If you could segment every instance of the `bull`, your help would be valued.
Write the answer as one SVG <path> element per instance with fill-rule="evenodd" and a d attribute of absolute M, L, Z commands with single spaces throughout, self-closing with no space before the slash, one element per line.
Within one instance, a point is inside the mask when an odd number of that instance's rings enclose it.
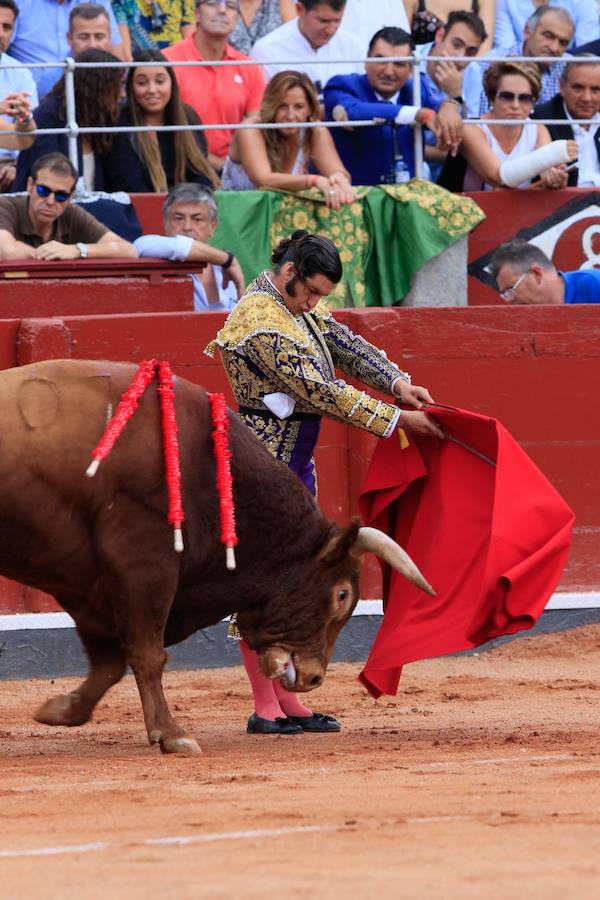
<path fill-rule="evenodd" d="M 258 652 L 262 671 L 294 691 L 309 691 L 322 683 L 337 635 L 351 615 L 359 596 L 360 560 L 365 551 L 374 552 L 428 592 L 432 591 L 405 552 L 383 532 L 359 527 L 357 519 L 342 528 L 326 518 L 295 474 L 272 456 L 233 412 L 229 411 L 232 480 L 239 540 L 236 570 L 227 571 L 219 529 L 219 509 L 209 401 L 205 390 L 183 379 L 175 379 L 175 400 L 180 442 L 185 549 L 177 554 L 166 515 L 168 504 L 163 461 L 159 401 L 154 384 L 146 391 L 126 429 L 94 479 L 84 477 L 92 452 L 136 370 L 131 364 L 69 360 L 44 362 L 0 372 L 0 574 L 49 593 L 72 616 L 90 663 L 87 677 L 74 691 L 47 699 L 34 716 L 47 725 L 76 726 L 88 721 L 103 694 L 123 677 L 128 663 L 136 678 L 150 744 L 158 743 L 163 752 L 200 753 L 198 742 L 181 729 L 170 713 L 161 685 L 167 647 L 237 611 L 239 628 L 250 646 Z"/>

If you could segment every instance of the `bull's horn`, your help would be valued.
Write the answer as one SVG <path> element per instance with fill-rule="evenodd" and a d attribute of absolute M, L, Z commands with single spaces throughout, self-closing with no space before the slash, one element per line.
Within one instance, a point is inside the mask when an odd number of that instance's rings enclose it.
<path fill-rule="evenodd" d="M 435 596 L 435 592 L 425 579 L 413 561 L 403 548 L 381 530 L 370 527 L 360 527 L 355 549 L 359 552 L 372 552 L 402 574 L 410 581 L 432 596 Z"/>

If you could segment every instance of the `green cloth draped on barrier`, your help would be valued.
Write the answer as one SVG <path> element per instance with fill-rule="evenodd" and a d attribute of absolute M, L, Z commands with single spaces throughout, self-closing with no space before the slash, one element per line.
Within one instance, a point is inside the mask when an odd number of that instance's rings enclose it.
<path fill-rule="evenodd" d="M 328 209 L 321 193 L 315 190 L 292 193 L 275 191 L 218 192 L 219 223 L 211 243 L 232 250 L 239 260 L 248 282 L 269 265 L 271 248 L 280 240 L 300 228 L 325 234 L 334 240 L 339 249 L 344 268 L 344 278 L 329 299 L 330 306 L 389 306 L 406 296 L 416 273 L 425 263 L 469 233 L 486 216 L 472 199 L 453 194 L 427 181 L 415 179 L 407 184 L 376 187 L 357 187 L 357 200 L 337 211 Z"/>

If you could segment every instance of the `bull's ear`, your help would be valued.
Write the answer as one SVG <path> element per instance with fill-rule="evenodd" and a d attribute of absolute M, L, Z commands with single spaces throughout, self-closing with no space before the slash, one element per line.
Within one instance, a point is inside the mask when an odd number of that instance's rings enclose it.
<path fill-rule="evenodd" d="M 346 558 L 351 553 L 353 548 L 357 541 L 360 527 L 360 521 L 358 517 L 353 517 L 350 523 L 344 528 L 335 527 L 334 531 L 318 554 L 318 560 L 330 565 L 338 564 Z"/>

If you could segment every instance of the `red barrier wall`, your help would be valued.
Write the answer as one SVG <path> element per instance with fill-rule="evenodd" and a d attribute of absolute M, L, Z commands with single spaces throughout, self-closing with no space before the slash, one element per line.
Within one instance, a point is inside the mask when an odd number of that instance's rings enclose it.
<path fill-rule="evenodd" d="M 410 370 L 415 381 L 429 386 L 436 400 L 496 416 L 505 424 L 576 511 L 577 520 L 572 553 L 560 587 L 564 590 L 598 590 L 600 586 L 600 422 L 597 399 L 600 394 L 600 318 L 595 307 L 493 307 L 344 310 L 338 316 Z M 228 390 L 219 360 L 209 360 L 201 352 L 224 318 L 219 314 L 172 313 L 152 315 L 102 316 L 0 322 L 0 367 L 59 356 L 136 360 L 152 356 L 169 359 L 177 373 L 212 390 Z M 358 430 L 326 421 L 318 453 L 320 503 L 329 514 L 344 521 L 353 512 L 357 494 L 375 439 Z M 48 608 L 46 599 L 37 593 L 4 582 L 0 584 L 0 610 L 20 611 Z M 363 587 L 363 597 L 380 596 L 375 566 L 369 567 Z"/>

